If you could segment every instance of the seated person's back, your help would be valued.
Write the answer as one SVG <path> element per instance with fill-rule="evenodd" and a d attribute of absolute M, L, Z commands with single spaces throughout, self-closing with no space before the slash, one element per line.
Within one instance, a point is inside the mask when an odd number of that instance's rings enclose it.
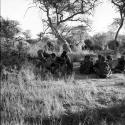
<path fill-rule="evenodd" d="M 115 68 L 114 71 L 120 73 L 124 71 L 125 69 L 125 57 L 124 56 L 120 56 L 122 57 L 118 59 L 118 63 Z"/>
<path fill-rule="evenodd" d="M 97 66 L 94 67 L 95 70 L 95 72 L 100 78 L 106 78 L 109 77 L 111 75 L 111 69 L 107 61 L 106 61 L 105 57 L 102 56 L 100 59 L 99 63 L 96 63 Z M 97 64 L 98 64 L 98 65 Z"/>
<path fill-rule="evenodd" d="M 108 55 L 107 58 L 107 60 L 106 60 L 108 63 L 111 69 L 113 69 L 113 60 L 111 55 Z"/>
<path fill-rule="evenodd" d="M 37 51 L 38 57 L 40 60 L 40 61 L 44 63 L 45 61 L 46 63 L 46 60 L 43 54 L 43 50 L 39 50 Z"/>
<path fill-rule="evenodd" d="M 93 69 L 93 63 L 89 55 L 86 55 L 83 62 L 81 64 L 80 69 L 80 73 L 85 74 L 91 74 Z"/>

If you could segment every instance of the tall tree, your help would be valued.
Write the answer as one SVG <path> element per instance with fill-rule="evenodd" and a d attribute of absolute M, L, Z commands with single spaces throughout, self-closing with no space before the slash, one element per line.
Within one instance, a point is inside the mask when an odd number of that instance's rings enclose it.
<path fill-rule="evenodd" d="M 119 19 L 115 20 L 115 23 L 119 24 L 119 26 L 115 36 L 115 41 L 117 41 L 118 35 L 120 31 L 123 26 L 125 19 L 125 0 L 111 0 L 111 1 L 116 7 L 120 15 L 120 21 Z"/>
<path fill-rule="evenodd" d="M 60 33 L 59 34 L 58 27 L 61 25 L 67 22 L 68 21 L 77 21 L 81 22 L 88 23 L 87 20 L 86 15 L 88 15 L 92 14 L 92 12 L 98 0 L 33 0 L 33 1 L 40 9 L 46 13 L 46 15 L 47 19 L 43 21 L 47 23 L 48 27 L 50 27 L 55 36 L 63 43 L 67 44 L 68 46 L 66 39 L 64 39 Z M 69 51 L 71 51 L 70 49 Z"/>

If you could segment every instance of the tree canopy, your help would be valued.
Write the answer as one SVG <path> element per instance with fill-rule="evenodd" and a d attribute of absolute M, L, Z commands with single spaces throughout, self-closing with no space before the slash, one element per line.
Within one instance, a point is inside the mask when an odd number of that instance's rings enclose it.
<path fill-rule="evenodd" d="M 59 27 L 65 23 L 69 21 L 78 21 L 83 23 L 83 21 L 85 25 L 87 25 L 89 21 L 88 20 L 88 15 L 91 15 L 93 11 L 93 10 L 97 4 L 97 1 L 99 0 L 33 0 L 33 1 L 42 11 L 46 13 L 46 19 L 42 20 L 45 22 L 46 22 L 48 27 L 51 28 L 52 31 L 55 36 L 56 37 L 61 41 L 63 42 L 61 43 L 66 43 L 66 41 L 59 32 L 58 27 Z"/>
<path fill-rule="evenodd" d="M 13 20 L 5 19 L 1 17 L 0 18 L 0 25 L 1 29 L 0 33 L 0 37 L 8 38 L 12 39 L 13 37 L 19 33 L 20 33 L 20 28 L 18 27 L 19 23 L 18 21 Z"/>

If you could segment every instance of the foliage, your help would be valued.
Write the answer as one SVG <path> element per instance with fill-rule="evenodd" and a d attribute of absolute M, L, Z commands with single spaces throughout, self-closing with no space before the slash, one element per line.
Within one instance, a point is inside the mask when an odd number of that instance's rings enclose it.
<path fill-rule="evenodd" d="M 36 47 L 38 44 L 39 47 L 46 51 L 55 51 L 55 49 L 57 49 L 59 45 L 59 44 L 56 39 L 51 38 L 51 36 L 43 35 L 45 36 L 42 36 L 41 40 L 40 40 L 36 43 Z"/>
<path fill-rule="evenodd" d="M 20 28 L 17 26 L 19 25 L 18 21 L 13 20 L 5 19 L 1 17 L 0 18 L 0 26 L 1 28 L 0 33 L 0 37 L 9 38 L 11 39 L 15 37 L 15 34 L 16 36 L 19 32 L 20 34 Z"/>
<path fill-rule="evenodd" d="M 35 3 L 39 2 L 37 3 L 41 4 L 39 5 L 40 9 L 42 9 L 45 13 L 46 11 L 48 15 L 46 15 L 50 17 L 53 22 L 51 22 L 56 24 L 56 26 L 57 26 L 62 23 L 67 21 L 71 21 L 75 16 L 83 14 L 91 14 L 93 8 L 94 8 L 97 1 L 98 0 L 90 0 L 92 1 L 86 0 L 88 1 L 84 0 L 76 0 L 72 1 L 68 0 L 62 1 L 64 0 L 57 1 L 59 0 L 34 0 Z M 82 17 L 78 17 L 76 21 L 83 21 L 85 22 L 85 20 L 80 20 L 81 18 Z M 50 14 L 51 13 L 54 15 L 50 16 Z"/>
<path fill-rule="evenodd" d="M 86 25 L 88 22 L 88 18 L 87 20 L 86 15 L 88 15 L 92 14 L 92 12 L 97 2 L 97 0 L 76 0 L 72 1 L 68 0 L 37 0 L 33 0 L 33 1 L 42 11 L 46 13 L 46 15 L 47 19 L 42 20 L 47 23 L 48 27 L 52 30 L 52 32 L 55 36 L 59 40 L 63 43 L 66 43 L 68 45 L 66 40 L 62 37 L 62 34 L 60 34 L 59 29 L 60 25 L 64 25 L 65 23 L 69 21 L 84 22 Z M 69 50 L 71 49 L 68 46 Z M 81 16 L 84 15 L 86 16 Z"/>
<path fill-rule="evenodd" d="M 119 47 L 119 41 L 111 40 L 110 42 L 109 40 L 108 47 L 109 49 L 114 50 Z"/>
<path fill-rule="evenodd" d="M 93 43 L 90 39 L 86 39 L 84 42 L 87 48 L 91 48 L 93 45 Z"/>
<path fill-rule="evenodd" d="M 37 33 L 38 39 L 38 40 L 42 40 L 42 38 L 44 35 L 43 31 L 42 33 L 41 31 L 38 35 Z"/>
<path fill-rule="evenodd" d="M 113 36 L 115 35 L 112 35 L 112 37 L 107 39 L 107 44 L 109 49 L 114 50 L 117 48 L 120 50 L 120 49 L 124 49 L 125 37 L 124 35 L 119 35 L 117 39 L 119 39 L 117 41 L 113 40 Z M 115 34 L 115 33 L 114 32 L 114 34 Z"/>
<path fill-rule="evenodd" d="M 26 40 L 32 39 L 31 38 L 31 31 L 29 30 L 25 30 L 23 33 L 24 36 Z"/>
<path fill-rule="evenodd" d="M 98 33 L 99 34 L 95 34 L 92 38 L 93 42 L 93 44 L 98 46 L 103 49 L 104 49 L 106 44 L 107 44 L 107 34 L 103 33 L 102 34 Z"/>
<path fill-rule="evenodd" d="M 100 34 L 102 33 L 99 33 L 94 35 L 91 39 L 93 42 L 93 46 L 97 46 L 101 49 L 106 50 L 104 49 L 109 49 L 113 50 L 117 48 L 117 47 L 120 48 L 118 47 L 124 48 L 121 46 L 124 46 L 124 42 L 125 38 L 124 35 L 119 35 L 117 39 L 119 40 L 115 41 L 117 40 L 114 40 L 115 33 L 110 31 L 108 32 Z"/>

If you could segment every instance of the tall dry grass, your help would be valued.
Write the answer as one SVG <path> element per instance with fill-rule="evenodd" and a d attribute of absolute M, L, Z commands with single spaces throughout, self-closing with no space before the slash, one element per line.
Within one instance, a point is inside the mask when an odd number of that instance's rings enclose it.
<path fill-rule="evenodd" d="M 2 125 L 28 125 L 26 124 L 40 125 L 44 124 L 49 125 L 103 125 L 124 125 L 125 121 L 125 108 L 124 110 L 125 102 L 125 83 L 121 84 L 118 88 L 114 86 L 108 87 L 103 85 L 104 80 L 100 80 L 98 84 L 96 81 L 88 79 L 81 81 L 76 81 L 73 76 L 69 79 L 56 79 L 56 80 L 49 76 L 45 79 L 41 81 L 39 70 L 35 68 L 33 64 L 26 63 L 18 73 L 10 73 L 7 80 L 1 80 L 1 99 L 0 103 L 1 117 L 1 121 Z M 113 109 L 118 109 L 116 114 L 112 108 L 112 107 L 116 107 Z M 109 80 L 107 84 L 111 85 L 110 84 L 111 80 Z"/>

